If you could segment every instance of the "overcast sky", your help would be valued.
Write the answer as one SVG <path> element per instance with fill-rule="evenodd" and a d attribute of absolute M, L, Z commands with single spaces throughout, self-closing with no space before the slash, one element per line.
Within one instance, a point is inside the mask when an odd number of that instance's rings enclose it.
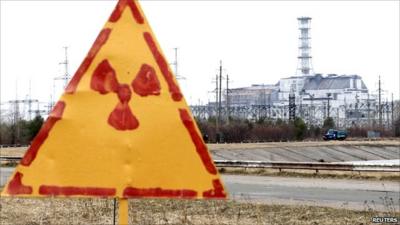
<path fill-rule="evenodd" d="M 399 96 L 399 26 L 399 1 L 220 1 L 141 1 L 142 7 L 168 60 L 173 63 L 174 57 L 173 48 L 179 47 L 179 73 L 187 79 L 179 81 L 186 98 L 191 104 L 204 103 L 214 100 L 214 78 L 221 60 L 232 81 L 231 87 L 240 87 L 255 84 L 276 84 L 280 78 L 295 75 L 297 64 L 298 29 L 297 17 L 304 16 L 312 17 L 311 27 L 313 66 L 316 73 L 355 74 L 362 76 L 367 87 L 373 92 L 377 91 L 378 75 L 381 75 L 383 85 L 388 97 L 393 92 L 397 100 Z M 64 74 L 64 67 L 58 63 L 64 60 L 63 46 L 69 46 L 70 74 L 74 74 L 93 42 L 114 8 L 116 1 L 1 1 L 1 102 L 16 98 L 15 87 L 18 82 L 17 96 L 20 100 L 26 98 L 30 80 L 32 98 L 49 101 L 53 90 L 53 78 Z M 62 89 L 62 81 L 56 81 L 54 94 L 59 95 Z"/>

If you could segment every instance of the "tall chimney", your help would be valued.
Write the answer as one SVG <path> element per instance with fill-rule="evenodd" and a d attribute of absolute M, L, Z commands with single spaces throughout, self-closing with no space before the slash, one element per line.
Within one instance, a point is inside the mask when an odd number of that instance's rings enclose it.
<path fill-rule="evenodd" d="M 298 18 L 300 36 L 299 34 L 299 49 L 298 62 L 297 71 L 298 75 L 306 76 L 309 75 L 313 75 L 313 70 L 311 60 L 312 59 L 311 55 L 310 34 L 311 18 L 309 17 L 300 17 Z"/>

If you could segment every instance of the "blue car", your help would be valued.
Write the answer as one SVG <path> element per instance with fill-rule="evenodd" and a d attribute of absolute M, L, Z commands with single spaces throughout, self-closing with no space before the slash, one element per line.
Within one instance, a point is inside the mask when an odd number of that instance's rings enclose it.
<path fill-rule="evenodd" d="M 345 131 L 336 130 L 332 129 L 329 129 L 326 134 L 323 135 L 323 139 L 327 141 L 330 140 L 345 140 L 347 137 L 347 132 Z"/>

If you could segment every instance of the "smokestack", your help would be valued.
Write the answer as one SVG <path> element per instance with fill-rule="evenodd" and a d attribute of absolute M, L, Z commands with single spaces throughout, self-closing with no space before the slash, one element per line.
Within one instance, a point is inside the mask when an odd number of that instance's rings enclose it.
<path fill-rule="evenodd" d="M 306 76 L 309 75 L 313 75 L 311 59 L 312 59 L 311 54 L 311 46 L 310 42 L 311 38 L 310 36 L 311 22 L 311 18 L 309 17 L 300 17 L 298 18 L 300 36 L 299 34 L 299 47 L 298 64 L 297 71 L 298 75 Z"/>

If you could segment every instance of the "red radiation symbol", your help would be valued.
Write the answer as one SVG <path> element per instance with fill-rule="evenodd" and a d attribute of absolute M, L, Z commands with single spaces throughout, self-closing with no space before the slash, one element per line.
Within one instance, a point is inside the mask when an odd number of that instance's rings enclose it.
<path fill-rule="evenodd" d="M 117 94 L 119 101 L 112 112 L 109 114 L 108 123 L 117 130 L 131 130 L 136 129 L 139 125 L 139 121 L 132 112 L 129 106 L 129 102 L 131 99 L 132 94 L 131 87 L 135 93 L 143 97 L 150 95 L 160 95 L 160 84 L 157 78 L 154 68 L 147 64 L 143 64 L 140 69 L 135 78 L 130 85 L 126 84 L 122 84 L 118 82 L 115 71 L 107 60 L 103 60 L 96 68 L 92 75 L 91 84 L 91 88 L 103 95 L 111 92 Z"/>

